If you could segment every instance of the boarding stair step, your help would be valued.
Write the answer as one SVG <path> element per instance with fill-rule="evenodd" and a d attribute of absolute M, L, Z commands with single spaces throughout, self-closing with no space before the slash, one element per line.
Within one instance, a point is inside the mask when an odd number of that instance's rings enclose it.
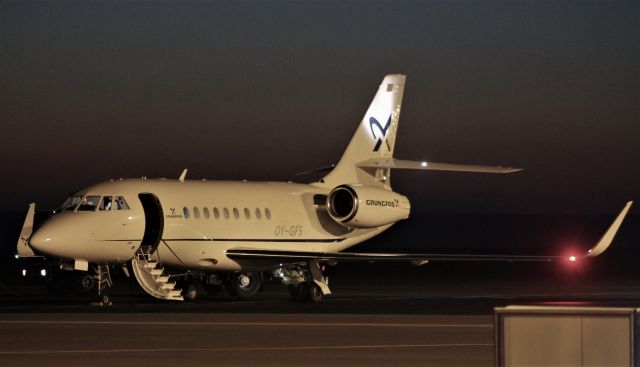
<path fill-rule="evenodd" d="M 157 261 L 147 261 L 149 262 L 145 262 L 144 266 L 145 268 L 149 268 L 151 269 L 156 268 L 156 267 L 158 263 Z"/>
<path fill-rule="evenodd" d="M 168 295 L 173 298 L 174 297 L 181 297 L 182 295 L 182 290 L 180 289 L 173 289 L 168 292 Z"/>
<path fill-rule="evenodd" d="M 175 288 L 176 284 L 177 283 L 163 283 L 161 287 L 162 289 L 169 290 L 173 290 Z"/>

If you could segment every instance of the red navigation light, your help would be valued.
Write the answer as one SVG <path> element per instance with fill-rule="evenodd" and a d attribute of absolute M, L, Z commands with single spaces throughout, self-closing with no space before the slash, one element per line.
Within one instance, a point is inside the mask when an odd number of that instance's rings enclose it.
<path fill-rule="evenodd" d="M 577 260 L 576 256 L 572 255 L 568 258 L 569 261 L 574 262 Z"/>

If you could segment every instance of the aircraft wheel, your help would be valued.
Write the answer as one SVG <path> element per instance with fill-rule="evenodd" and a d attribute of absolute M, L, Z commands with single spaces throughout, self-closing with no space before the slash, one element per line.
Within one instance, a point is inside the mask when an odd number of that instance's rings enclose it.
<path fill-rule="evenodd" d="M 82 290 L 85 291 L 91 290 L 95 287 L 97 282 L 96 281 L 95 277 L 91 275 L 86 275 L 82 277 L 80 282 Z"/>
<path fill-rule="evenodd" d="M 189 282 L 184 282 L 182 286 L 182 294 L 185 301 L 192 302 L 196 300 L 197 296 L 197 287 L 195 283 Z"/>
<path fill-rule="evenodd" d="M 295 286 L 290 286 L 289 290 L 292 298 L 295 301 L 303 302 L 316 303 L 321 302 L 323 298 L 323 294 L 319 286 L 314 283 L 310 284 L 305 282 Z"/>
<path fill-rule="evenodd" d="M 308 301 L 312 303 L 318 303 L 322 301 L 323 299 L 323 293 L 319 286 L 314 283 L 309 286 Z"/>
<path fill-rule="evenodd" d="M 262 283 L 260 273 L 250 272 L 244 272 L 240 273 L 235 273 L 231 274 L 228 284 L 229 288 L 233 291 L 229 293 L 236 295 L 239 299 L 243 300 L 247 300 L 257 294 L 261 287 Z"/>
<path fill-rule="evenodd" d="M 111 306 L 112 304 L 112 303 L 108 294 L 106 293 L 104 293 L 99 296 L 99 298 L 100 304 L 103 306 Z"/>

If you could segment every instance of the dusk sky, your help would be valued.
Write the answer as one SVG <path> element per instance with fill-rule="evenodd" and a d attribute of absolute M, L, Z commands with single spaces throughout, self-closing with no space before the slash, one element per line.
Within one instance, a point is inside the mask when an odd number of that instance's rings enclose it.
<path fill-rule="evenodd" d="M 182 168 L 189 168 L 189 179 L 302 180 L 295 173 L 337 162 L 385 73 L 406 73 L 407 79 L 395 153 L 397 158 L 468 164 L 508 165 L 525 168 L 524 172 L 502 175 L 402 171 L 392 173 L 393 188 L 411 199 L 413 212 L 536 213 L 615 213 L 629 200 L 640 199 L 640 1 L 614 2 L 535 1 L 529 2 L 441 1 L 255 2 L 123 1 L 0 1 L 0 176 L 3 210 L 24 210 L 32 200 L 43 209 L 56 207 L 75 189 L 114 177 L 178 177 Z"/>

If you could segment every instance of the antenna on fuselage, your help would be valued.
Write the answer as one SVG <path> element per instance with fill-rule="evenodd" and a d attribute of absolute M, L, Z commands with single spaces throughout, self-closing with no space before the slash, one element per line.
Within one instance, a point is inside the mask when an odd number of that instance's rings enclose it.
<path fill-rule="evenodd" d="M 182 172 L 179 178 L 180 183 L 181 182 L 185 182 L 184 181 L 186 177 L 188 169 L 187 171 L 186 167 Z"/>

